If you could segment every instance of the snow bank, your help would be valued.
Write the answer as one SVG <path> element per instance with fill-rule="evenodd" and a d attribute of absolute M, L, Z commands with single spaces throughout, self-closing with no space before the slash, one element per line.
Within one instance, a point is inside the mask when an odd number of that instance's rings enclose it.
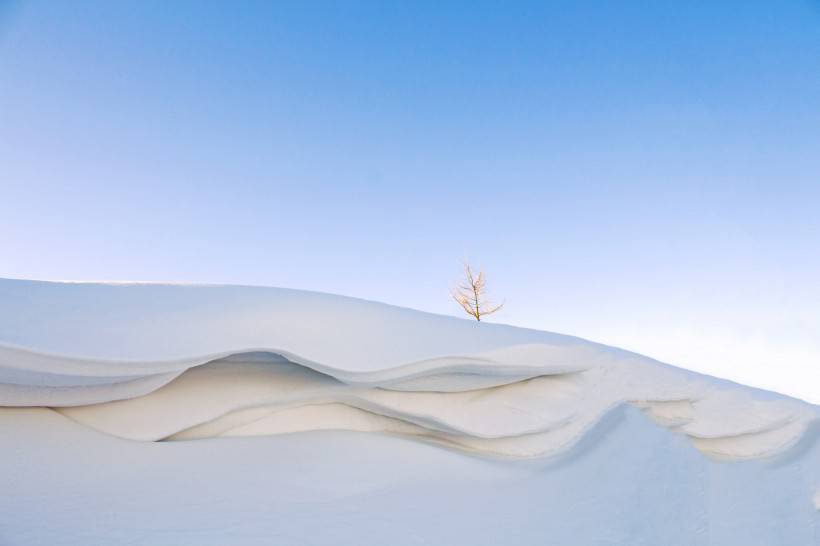
<path fill-rule="evenodd" d="M 710 456 L 728 458 L 752 458 L 776 454 L 795 444 L 818 415 L 810 406 L 788 399 L 756 400 L 751 393 L 716 387 L 706 379 L 635 360 L 613 362 L 579 372 L 545 375 L 495 387 L 456 392 L 397 391 L 349 384 L 296 364 L 252 354 L 245 361 L 239 355 L 193 368 L 165 386 L 145 396 L 88 406 L 57 408 L 63 415 L 97 430 L 123 438 L 148 441 L 273 434 L 314 430 L 364 430 L 406 435 L 488 455 L 522 457 L 554 455 L 573 446 L 609 412 L 622 404 L 635 404 L 661 425 L 686 435 L 697 449 Z"/>
<path fill-rule="evenodd" d="M 798 442 L 810 424 L 818 420 L 818 408 L 792 399 L 769 395 L 670 367 L 640 356 L 571 337 L 441 317 L 348 298 L 280 289 L 216 286 L 70 284 L 0 280 L 6 311 L 0 321 L 0 406 L 49 406 L 77 422 L 120 438 L 149 441 L 274 434 L 331 429 L 399 434 L 485 455 L 528 458 L 554 455 L 570 448 L 612 410 L 627 403 L 639 407 L 655 422 L 687 437 L 695 448 L 712 457 L 734 459 L 765 457 L 780 453 Z"/>
<path fill-rule="evenodd" d="M 0 280 L 0 407 L 0 422 L 0 526 L 3 545 L 137 544 L 395 544 L 628 544 L 632 546 L 721 546 L 820 545 L 820 456 L 818 408 L 800 401 L 681 370 L 632 353 L 567 336 L 437 316 L 349 298 L 281 289 L 215 286 L 77 284 Z"/>

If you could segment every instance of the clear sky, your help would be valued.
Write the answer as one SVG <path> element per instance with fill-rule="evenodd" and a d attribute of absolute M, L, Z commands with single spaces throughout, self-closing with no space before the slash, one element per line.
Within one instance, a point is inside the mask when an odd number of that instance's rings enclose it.
<path fill-rule="evenodd" d="M 485 268 L 493 294 L 507 304 L 494 321 L 569 333 L 631 349 L 677 365 L 820 402 L 820 1 L 803 1 L 321 2 L 0 2 L 0 276 L 48 279 L 172 280 L 273 285 L 341 293 L 441 313 L 460 312 L 447 293 L 465 258 Z"/>

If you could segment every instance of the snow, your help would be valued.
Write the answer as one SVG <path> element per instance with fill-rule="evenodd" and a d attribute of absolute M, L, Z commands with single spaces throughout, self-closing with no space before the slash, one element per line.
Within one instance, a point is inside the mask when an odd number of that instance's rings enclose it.
<path fill-rule="evenodd" d="M 820 408 L 794 399 L 678 369 L 635 354 L 569 336 L 443 317 L 340 296 L 271 288 L 222 286 L 34 282 L 0 280 L 0 402 L 0 490 L 0 531 L 3 544 L 421 544 L 553 544 L 820 545 L 820 445 Z"/>
<path fill-rule="evenodd" d="M 669 410 L 669 404 L 686 405 L 688 411 L 666 427 L 684 434 L 706 455 L 735 458 L 759 457 L 781 451 L 798 441 L 810 423 L 819 418 L 814 408 L 790 399 L 756 400 L 751 393 L 717 388 L 706 380 L 678 371 L 635 361 L 611 362 L 577 372 L 552 374 L 489 388 L 449 392 L 398 391 L 350 384 L 274 356 L 267 361 L 259 354 L 251 354 L 245 361 L 238 355 L 189 369 L 177 379 L 147 395 L 100 404 L 55 408 L 65 416 L 102 432 L 128 439 L 149 441 L 292 432 L 297 422 L 299 430 L 370 430 L 406 434 L 487 455 L 514 457 L 543 457 L 570 448 L 607 413 L 622 404 L 640 399 L 639 406 L 650 412 Z M 329 408 L 341 410 L 330 416 Z"/>

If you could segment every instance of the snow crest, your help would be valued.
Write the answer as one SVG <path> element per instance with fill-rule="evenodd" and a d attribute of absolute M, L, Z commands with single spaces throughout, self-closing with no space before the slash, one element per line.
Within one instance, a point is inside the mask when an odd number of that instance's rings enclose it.
<path fill-rule="evenodd" d="M 573 446 L 609 412 L 621 404 L 634 404 L 660 425 L 688 437 L 695 448 L 713 458 L 736 459 L 763 457 L 776 454 L 795 444 L 817 415 L 809 406 L 788 399 L 758 400 L 743 390 L 722 388 L 674 369 L 656 367 L 636 360 L 610 362 L 580 371 L 547 374 L 476 389 L 456 389 L 458 374 L 426 375 L 428 385 L 446 385 L 447 390 L 402 389 L 345 382 L 268 353 L 249 353 L 220 359 L 190 369 L 160 389 L 139 397 L 93 405 L 56 408 L 63 416 L 103 432 L 126 439 L 149 441 L 173 441 L 220 437 L 267 435 L 318 430 L 346 430 L 397 434 L 489 456 L 529 458 L 555 455 Z M 505 377 L 495 371 L 495 384 Z M 540 353 L 548 353 L 548 347 L 538 347 Z M 469 386 L 477 383 L 466 375 Z"/>
<path fill-rule="evenodd" d="M 205 438 L 268 435 L 321 430 L 345 430 L 395 434 L 482 455 L 519 458 L 546 457 L 570 449 L 612 410 L 628 403 L 641 409 L 651 421 L 689 439 L 693 447 L 713 459 L 743 459 L 773 456 L 796 444 L 819 415 L 815 406 L 678 369 L 635 354 L 567 336 L 442 317 L 349 298 L 281 289 L 209 286 L 73 284 L 0 280 L 4 312 L 0 318 L 0 406 L 47 406 L 74 421 L 110 435 L 140 441 L 179 441 Z"/>

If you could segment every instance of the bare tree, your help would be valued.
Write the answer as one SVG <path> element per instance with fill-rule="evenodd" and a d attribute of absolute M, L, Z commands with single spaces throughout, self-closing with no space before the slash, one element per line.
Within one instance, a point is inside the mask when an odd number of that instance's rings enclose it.
<path fill-rule="evenodd" d="M 497 311 L 503 307 L 504 303 L 493 307 L 486 299 L 486 292 L 483 271 L 479 271 L 477 275 L 474 275 L 469 264 L 465 263 L 465 280 L 450 292 L 452 296 L 465 312 L 480 321 L 482 316 L 488 315 Z"/>

